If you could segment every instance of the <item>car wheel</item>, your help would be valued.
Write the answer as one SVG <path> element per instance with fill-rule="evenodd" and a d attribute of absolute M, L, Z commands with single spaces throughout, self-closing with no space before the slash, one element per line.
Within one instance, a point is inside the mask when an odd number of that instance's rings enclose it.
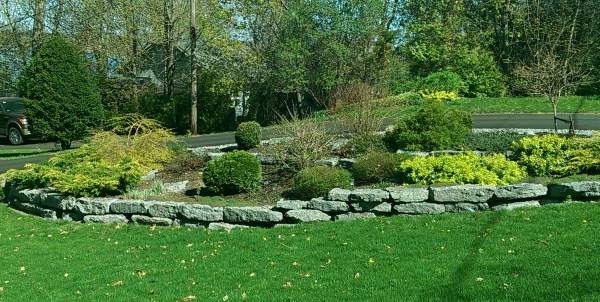
<path fill-rule="evenodd" d="M 8 140 L 10 144 L 14 145 L 18 145 L 23 143 L 23 139 L 19 130 L 20 129 L 18 129 L 14 127 L 10 127 L 8 131 Z"/>

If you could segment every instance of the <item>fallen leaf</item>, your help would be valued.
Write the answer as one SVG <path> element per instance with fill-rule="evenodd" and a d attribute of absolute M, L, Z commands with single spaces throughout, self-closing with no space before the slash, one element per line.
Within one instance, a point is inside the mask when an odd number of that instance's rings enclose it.
<path fill-rule="evenodd" d="M 224 301 L 228 301 L 229 299 L 228 295 L 226 295 L 221 299 Z"/>
<path fill-rule="evenodd" d="M 358 272 L 354 274 L 353 278 L 356 279 L 360 278 L 360 272 L 359 274 Z"/>
<path fill-rule="evenodd" d="M 255 277 L 257 275 L 253 272 L 252 272 L 248 275 L 251 277 Z"/>
<path fill-rule="evenodd" d="M 116 281 L 112 283 L 113 288 L 115 286 L 119 286 L 123 285 L 123 281 L 119 280 L 120 281 Z"/>
<path fill-rule="evenodd" d="M 20 268 L 20 272 L 21 270 L 22 272 L 26 270 L 26 267 L 25 266 L 21 266 Z"/>
<path fill-rule="evenodd" d="M 294 266 L 298 266 L 300 264 L 296 261 L 295 261 L 291 264 Z"/>
<path fill-rule="evenodd" d="M 60 235 L 64 235 L 68 234 L 68 232 L 64 230 L 61 230 L 60 233 Z"/>
<path fill-rule="evenodd" d="M 65 273 L 64 276 L 66 278 L 70 275 L 67 273 Z"/>
<path fill-rule="evenodd" d="M 136 271 L 135 269 L 135 274 L 139 276 L 140 277 L 144 277 L 146 274 L 147 273 L 141 270 L 137 269 Z"/>
<path fill-rule="evenodd" d="M 247 296 L 246 292 L 243 292 L 241 296 L 242 298 L 242 300 L 246 300 Z"/>
<path fill-rule="evenodd" d="M 191 295 L 190 295 L 186 297 L 182 300 L 185 302 L 186 302 L 197 299 L 195 296 Z"/>
<path fill-rule="evenodd" d="M 475 280 L 478 282 L 480 282 L 484 280 L 483 278 L 479 277 Z"/>
<path fill-rule="evenodd" d="M 300 277 L 304 278 L 308 278 L 312 276 L 311 275 L 310 273 L 305 273 L 307 274 L 300 274 Z"/>
<path fill-rule="evenodd" d="M 193 246 L 193 243 L 189 243 L 189 245 L 188 243 L 186 247 L 190 248 L 191 247 Z"/>
<path fill-rule="evenodd" d="M 500 287 L 504 290 L 506 290 L 511 286 L 509 284 L 505 283 Z"/>
<path fill-rule="evenodd" d="M 289 288 L 292 287 L 292 283 L 288 281 L 284 283 L 283 287 Z"/>
<path fill-rule="evenodd" d="M 370 265 L 376 264 L 375 263 L 376 261 L 372 258 L 369 258 L 368 263 Z"/>
<path fill-rule="evenodd" d="M 0 287 L 0 292 L 3 292 L 4 291 L 4 287 Z"/>

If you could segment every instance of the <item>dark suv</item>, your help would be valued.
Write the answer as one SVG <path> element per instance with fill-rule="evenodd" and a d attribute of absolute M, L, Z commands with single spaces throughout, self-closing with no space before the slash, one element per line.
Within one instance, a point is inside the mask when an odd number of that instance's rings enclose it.
<path fill-rule="evenodd" d="M 7 138 L 9 143 L 13 145 L 17 145 L 23 143 L 25 137 L 30 136 L 27 119 L 23 112 L 24 112 L 23 98 L 11 97 L 0 97 L 0 136 L 3 136 Z"/>

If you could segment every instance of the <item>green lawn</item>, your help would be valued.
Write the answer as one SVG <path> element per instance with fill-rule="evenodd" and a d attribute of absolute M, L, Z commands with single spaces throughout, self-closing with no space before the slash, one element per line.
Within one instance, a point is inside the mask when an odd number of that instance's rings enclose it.
<path fill-rule="evenodd" d="M 210 232 L 199 229 L 79 224 L 49 221 L 20 214 L 0 204 L 0 301 L 299 301 L 600 301 L 600 205 L 587 203 L 553 206 L 509 212 L 493 212 L 381 218 L 365 221 L 306 224 L 291 227 Z"/>
<path fill-rule="evenodd" d="M 56 150 L 29 149 L 0 149 L 0 161 L 3 160 L 9 160 L 17 158 L 30 157 L 36 156 L 44 154 L 49 154 L 57 152 Z"/>

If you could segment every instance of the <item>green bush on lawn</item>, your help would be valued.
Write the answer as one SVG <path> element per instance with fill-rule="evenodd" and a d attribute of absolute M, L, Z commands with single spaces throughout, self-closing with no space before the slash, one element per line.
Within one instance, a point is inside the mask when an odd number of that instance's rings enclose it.
<path fill-rule="evenodd" d="M 516 163 L 506 159 L 504 155 L 497 154 L 491 155 L 479 156 L 471 152 L 467 152 L 456 155 L 448 155 L 421 157 L 416 157 L 407 160 L 401 163 L 398 172 L 401 176 L 402 180 L 408 183 L 430 184 L 441 183 L 464 184 L 497 185 L 505 185 L 516 182 L 524 178 L 526 175 L 525 169 L 521 167 Z"/>

